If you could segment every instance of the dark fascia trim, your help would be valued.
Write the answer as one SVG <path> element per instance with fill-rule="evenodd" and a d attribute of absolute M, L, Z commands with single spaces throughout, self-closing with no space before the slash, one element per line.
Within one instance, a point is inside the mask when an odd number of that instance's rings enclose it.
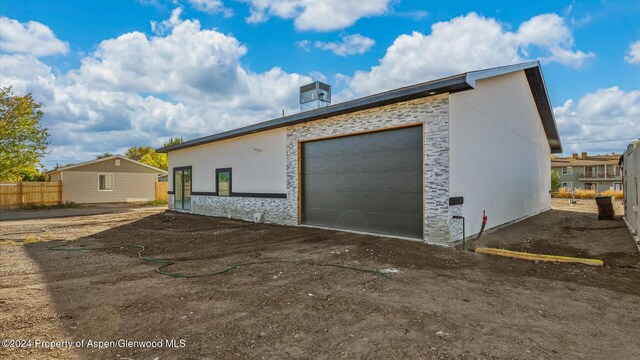
<path fill-rule="evenodd" d="M 537 110 L 542 122 L 543 128 L 547 137 L 551 152 L 552 153 L 562 153 L 562 146 L 551 104 L 548 95 L 543 75 L 540 66 L 525 69 L 525 73 L 535 102 Z"/>
<path fill-rule="evenodd" d="M 217 192 L 193 192 L 192 190 L 191 195 L 206 196 L 217 196 Z"/>
<path fill-rule="evenodd" d="M 170 195 L 174 195 L 174 191 L 167 191 L 167 194 Z"/>
<path fill-rule="evenodd" d="M 241 197 L 264 198 L 287 198 L 287 193 L 239 193 L 233 192 L 229 197 Z M 192 192 L 192 195 L 201 196 L 218 196 L 217 192 Z"/>
<path fill-rule="evenodd" d="M 464 199 L 461 195 L 460 197 L 450 197 L 449 200 L 449 204 L 450 206 L 455 205 L 462 205 L 464 201 Z"/>
<path fill-rule="evenodd" d="M 287 194 L 285 193 L 238 193 L 234 192 L 230 195 L 233 197 L 245 197 L 264 198 L 287 198 Z"/>
<path fill-rule="evenodd" d="M 458 92 L 474 88 L 467 81 L 467 73 L 405 87 L 353 100 L 318 109 L 295 114 L 220 133 L 157 149 L 157 152 L 164 153 L 245 135 L 274 129 L 320 119 L 364 110 L 401 102 L 432 96 L 437 94 Z"/>

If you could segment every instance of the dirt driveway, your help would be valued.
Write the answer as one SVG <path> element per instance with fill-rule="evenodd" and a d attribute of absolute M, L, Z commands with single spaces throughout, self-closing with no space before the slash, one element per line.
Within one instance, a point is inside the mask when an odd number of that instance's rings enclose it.
<path fill-rule="evenodd" d="M 0 349 L 0 358 L 23 358 L 242 359 L 300 358 L 427 359 L 632 359 L 640 353 L 640 260 L 631 239 L 620 221 L 599 222 L 589 213 L 554 210 L 487 235 L 484 241 L 529 249 L 551 250 L 555 243 L 564 252 L 605 256 L 605 267 L 527 262 L 429 246 L 421 243 L 324 230 L 257 224 L 148 210 L 130 213 L 0 223 L 0 333 L 2 338 L 32 340 L 30 347 Z M 47 248 L 66 243 L 54 240 L 77 240 L 68 246 L 110 247 L 137 243 L 146 246 L 143 256 L 177 261 L 163 270 L 186 274 L 210 273 L 238 263 L 267 260 L 305 260 L 301 263 L 268 263 L 243 266 L 220 275 L 194 278 L 174 278 L 155 273 L 156 264 L 138 259 L 135 249 L 118 247 L 103 251 L 52 251 Z M 370 269 L 399 269 L 387 278 L 367 272 L 320 265 L 321 262 Z M 35 340 L 72 341 L 70 348 L 47 349 Z M 135 341 L 176 340 L 172 348 L 157 343 L 123 344 L 120 339 Z M 104 348 L 88 347 L 89 340 Z M 609 248 L 604 242 L 616 242 Z M 575 242 L 576 236 L 587 240 Z"/>

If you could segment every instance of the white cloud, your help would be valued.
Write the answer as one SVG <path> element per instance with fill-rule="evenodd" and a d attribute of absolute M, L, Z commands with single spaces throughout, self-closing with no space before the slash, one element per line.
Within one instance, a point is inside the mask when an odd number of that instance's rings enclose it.
<path fill-rule="evenodd" d="M 160 22 L 152 21 L 150 22 L 151 28 L 153 33 L 157 35 L 164 35 L 172 30 L 175 26 L 179 25 L 182 21 L 180 18 L 183 11 L 179 6 L 172 11 L 169 19 L 164 20 Z"/>
<path fill-rule="evenodd" d="M 556 62 L 569 66 L 580 67 L 586 59 L 596 55 L 573 49 L 574 45 L 573 36 L 561 17 L 555 14 L 545 14 L 534 17 L 520 25 L 517 31 L 509 31 L 508 27 L 492 18 L 486 18 L 473 12 L 444 22 L 439 22 L 432 25 L 430 34 L 415 32 L 399 36 L 387 50 L 385 55 L 378 64 L 367 71 L 358 71 L 351 78 L 349 89 L 346 96 L 364 95 L 467 71 L 520 62 L 532 59 L 539 59 L 545 63 Z"/>
<path fill-rule="evenodd" d="M 167 24 L 164 35 L 148 36 L 139 32 L 132 32 L 101 42 L 93 53 L 82 59 L 80 67 L 54 77 L 52 68 L 33 56 L 15 53 L 2 55 L 0 86 L 14 85 L 14 92 L 32 92 L 36 100 L 43 103 L 44 123 L 52 134 L 49 159 L 47 165 L 87 159 L 104 152 L 122 152 L 132 145 L 159 145 L 171 136 L 197 137 L 254 123 L 277 117 L 284 108 L 289 114 L 297 109 L 297 98 L 299 86 L 311 81 L 310 77 L 288 73 L 277 67 L 261 73 L 252 72 L 241 67 L 240 60 L 248 50 L 234 37 L 214 30 L 202 29 L 199 22 L 194 20 L 180 20 L 178 10 Z"/>
<path fill-rule="evenodd" d="M 7 52 L 28 54 L 37 57 L 60 54 L 66 54 L 69 49 L 68 44 L 58 39 L 49 27 L 38 22 L 32 21 L 23 24 L 16 20 L 8 18 L 4 16 L 0 18 L 0 51 Z"/>
<path fill-rule="evenodd" d="M 569 99 L 561 106 L 555 107 L 554 111 L 560 134 L 563 142 L 564 152 L 569 153 L 585 151 L 592 153 L 621 153 L 631 141 L 627 140 L 608 142 L 592 142 L 596 141 L 640 137 L 640 90 L 634 90 L 626 92 L 617 87 L 611 87 L 586 94 L 578 100 Z M 579 144 L 569 144 L 579 142 Z"/>
<path fill-rule="evenodd" d="M 250 16 L 245 20 L 249 23 L 261 23 L 274 16 L 286 19 L 294 19 L 295 27 L 300 30 L 332 31 L 352 26 L 359 18 L 377 16 L 386 13 L 392 0 L 371 0 L 361 1 L 327 0 L 322 1 L 312 0 L 246 0 L 250 5 Z"/>
<path fill-rule="evenodd" d="M 640 64 L 640 40 L 635 42 L 634 42 L 629 45 L 629 49 L 626 56 L 625 57 L 625 61 L 632 64 Z"/>
<path fill-rule="evenodd" d="M 190 5 L 196 10 L 212 14 L 218 13 L 222 13 L 226 17 L 230 17 L 233 15 L 233 11 L 229 8 L 225 8 L 222 0 L 187 0 Z"/>
<path fill-rule="evenodd" d="M 352 34 L 354 35 L 341 36 L 341 40 L 338 42 L 324 42 L 316 41 L 315 46 L 320 49 L 332 51 L 337 55 L 344 57 L 351 55 L 363 54 L 369 50 L 375 43 L 374 39 L 358 34 Z"/>
<path fill-rule="evenodd" d="M 301 41 L 297 41 L 296 44 L 300 49 L 306 52 L 310 51 L 310 47 L 311 43 L 309 40 L 299 40 Z"/>

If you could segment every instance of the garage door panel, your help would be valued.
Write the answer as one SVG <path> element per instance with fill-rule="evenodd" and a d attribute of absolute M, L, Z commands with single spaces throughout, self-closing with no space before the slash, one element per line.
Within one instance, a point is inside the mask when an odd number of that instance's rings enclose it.
<path fill-rule="evenodd" d="M 351 208 L 371 212 L 383 212 L 393 214 L 398 214 L 409 215 L 421 213 L 422 209 L 421 193 L 415 193 L 409 192 L 405 193 L 389 192 L 385 193 L 377 192 L 335 192 L 331 191 L 315 192 L 308 191 L 304 200 L 314 205 L 313 208 L 326 209 L 344 209 Z"/>
<path fill-rule="evenodd" d="M 376 172 L 414 170 L 421 170 L 422 166 L 420 154 L 416 157 L 406 155 L 421 151 L 421 148 L 404 148 L 395 150 L 388 151 L 386 156 L 382 159 L 376 155 L 377 151 L 354 153 L 347 153 L 331 156 L 324 156 L 309 158 L 307 165 L 304 169 L 304 174 L 309 174 L 333 172 L 356 172 L 369 171 L 376 168 Z"/>
<path fill-rule="evenodd" d="M 336 173 L 313 174 L 304 178 L 304 187 L 309 191 L 321 191 L 325 189 L 330 191 L 373 192 L 421 192 L 421 188 L 417 189 L 412 188 L 412 185 L 422 181 L 422 170 L 418 171 L 414 170 L 410 171 L 384 172 Z"/>
<path fill-rule="evenodd" d="M 382 234 L 396 235 L 410 237 L 416 237 L 422 233 L 422 220 L 421 216 L 411 215 L 391 215 L 384 213 L 376 213 L 353 210 L 346 211 L 342 210 L 326 209 L 314 209 L 309 211 L 308 215 L 311 220 L 304 222 L 308 225 L 312 225 L 340 229 L 345 229 L 357 231 L 372 232 Z"/>
<path fill-rule="evenodd" d="M 421 147 L 422 139 L 422 127 L 407 128 L 414 131 L 406 131 L 407 129 L 384 131 L 358 135 L 341 137 L 327 140 L 331 142 L 331 146 L 325 146 L 322 141 L 316 141 L 305 143 L 305 148 L 309 150 L 308 158 L 323 156 L 339 155 L 346 153 L 354 153 L 370 151 L 385 151 L 397 149 L 404 149 Z M 375 149 L 370 146 L 374 143 L 376 144 Z M 420 129 L 420 131 L 415 131 L 416 129 Z"/>
<path fill-rule="evenodd" d="M 423 218 L 423 164 L 422 127 L 406 128 L 303 143 L 302 148 L 302 220 L 304 224 L 403 236 L 422 238 Z"/>

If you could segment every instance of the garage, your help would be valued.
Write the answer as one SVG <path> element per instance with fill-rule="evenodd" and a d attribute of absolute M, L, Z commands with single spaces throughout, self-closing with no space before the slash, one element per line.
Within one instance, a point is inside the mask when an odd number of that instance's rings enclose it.
<path fill-rule="evenodd" d="M 422 125 L 405 128 L 305 142 L 301 146 L 302 223 L 308 225 L 417 238 L 423 238 L 423 136 Z"/>

